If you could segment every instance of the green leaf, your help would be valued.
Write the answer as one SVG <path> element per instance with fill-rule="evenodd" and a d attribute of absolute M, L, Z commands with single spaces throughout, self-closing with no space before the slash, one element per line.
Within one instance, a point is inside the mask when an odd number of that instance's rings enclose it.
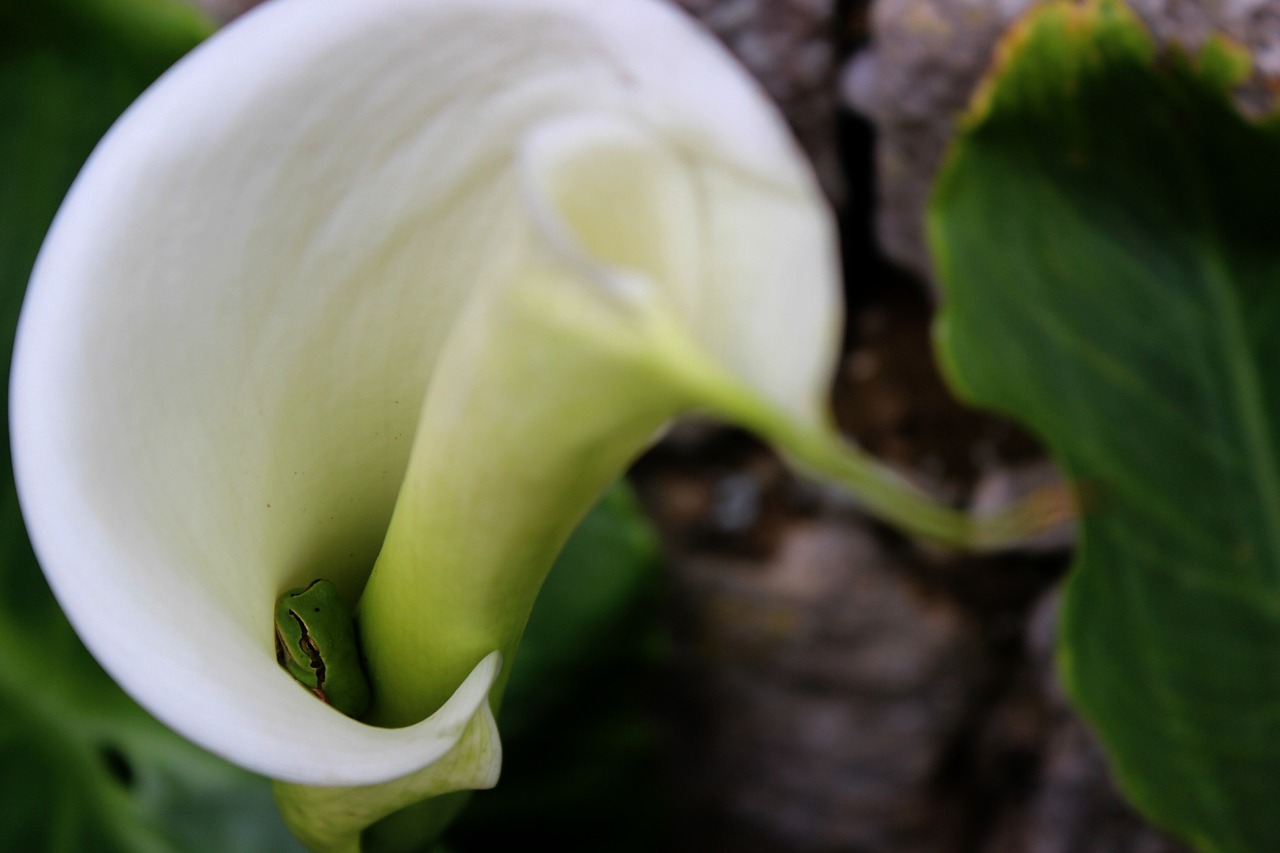
<path fill-rule="evenodd" d="M 1145 813 L 1205 850 L 1251 853 L 1280 850 L 1280 441 L 1276 418 L 1280 410 L 1280 179 L 1280 120 L 1246 121 L 1232 106 L 1228 91 L 1248 65 L 1239 51 L 1215 41 L 1197 58 L 1157 57 L 1147 33 L 1120 4 L 1102 0 L 1078 6 L 1057 1 L 1027 19 L 1008 36 L 996 71 L 980 94 L 937 187 L 930 215 L 931 237 L 946 294 L 937 343 L 955 388 L 972 403 L 1007 412 L 1039 432 L 1080 489 L 1084 511 L 1077 565 L 1067 584 L 1060 636 L 1060 667 L 1074 700 L 1099 731 L 1126 792 Z"/>
<path fill-rule="evenodd" d="M 0 778 L 0 846 L 12 850 L 67 851 L 273 851 L 298 849 L 274 809 L 268 783 L 206 754 L 162 727 L 123 694 L 84 650 L 50 594 L 28 544 L 17 503 L 11 468 L 6 463 L 0 476 Z M 6 373 L 19 307 L 36 252 L 59 203 L 84 159 L 111 122 L 155 77 L 208 33 L 209 25 L 187 6 L 165 0 L 57 0 L 42 2 L 0 1 L 0 157 L 0 293 L 0 324 Z M 208 662 L 192 661 L 193 676 Z"/>

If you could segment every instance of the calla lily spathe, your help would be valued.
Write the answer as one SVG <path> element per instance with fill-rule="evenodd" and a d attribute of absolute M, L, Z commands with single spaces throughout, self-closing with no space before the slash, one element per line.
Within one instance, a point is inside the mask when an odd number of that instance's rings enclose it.
<path fill-rule="evenodd" d="M 560 545 L 593 500 L 673 415 L 703 408 L 762 431 L 801 462 L 855 484 L 874 507 L 901 518 L 922 511 L 921 531 L 957 523 L 838 443 L 823 404 L 837 348 L 838 286 L 832 221 L 804 161 L 768 100 L 711 38 L 659 0 L 275 0 L 223 30 L 170 71 L 132 107 L 98 147 L 63 206 L 38 262 L 22 317 L 11 392 L 15 464 L 27 525 L 54 592 L 89 648 L 121 685 L 164 722 L 211 751 L 270 777 L 305 786 L 281 797 L 293 825 L 317 849 L 351 849 L 362 825 L 420 796 L 494 783 L 500 754 L 491 713 L 534 597 Z M 275 664 L 271 615 L 277 594 L 323 576 L 356 601 L 376 700 L 372 727 L 318 703 Z M 334 817 L 339 794 L 351 813 Z"/>
<path fill-rule="evenodd" d="M 52 587 L 85 642 L 114 677 L 161 720 L 212 751 L 276 779 L 318 786 L 359 786 L 394 779 L 437 761 L 475 714 L 492 726 L 484 696 L 498 674 L 498 651 L 512 653 L 537 588 L 561 541 L 598 493 L 673 413 L 697 406 L 706 365 L 680 363 L 687 350 L 797 417 L 818 424 L 835 341 L 836 293 L 830 222 L 806 168 L 770 105 L 716 43 L 673 10 L 650 0 L 279 0 L 226 28 L 170 71 L 130 109 L 99 146 L 64 204 L 38 261 L 22 320 L 12 385 L 15 462 L 27 524 Z M 382 722 L 409 727 L 389 730 L 357 723 L 315 701 L 274 663 L 271 608 L 280 590 L 323 575 L 355 600 L 377 560 L 359 611 Z M 470 775 L 458 787 L 491 784 L 498 760 L 495 736 Z"/>

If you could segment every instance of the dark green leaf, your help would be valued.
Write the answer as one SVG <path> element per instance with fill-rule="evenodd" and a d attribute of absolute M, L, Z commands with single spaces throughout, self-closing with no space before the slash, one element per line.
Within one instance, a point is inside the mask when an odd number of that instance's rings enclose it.
<path fill-rule="evenodd" d="M 1065 593 L 1059 660 L 1070 693 L 1099 731 L 1127 793 L 1149 815 L 1205 850 L 1259 853 L 1280 850 L 1280 460 L 1280 122 L 1248 122 L 1233 108 L 1227 92 L 1245 66 L 1240 52 L 1215 42 L 1197 59 L 1156 56 L 1146 32 L 1119 3 L 1102 0 L 1081 5 L 1052 2 L 1009 34 L 1000 62 L 954 147 L 932 203 L 931 236 L 946 295 L 937 341 L 954 386 L 969 400 L 1022 419 L 1044 438 L 1085 497 L 1079 553 Z"/>

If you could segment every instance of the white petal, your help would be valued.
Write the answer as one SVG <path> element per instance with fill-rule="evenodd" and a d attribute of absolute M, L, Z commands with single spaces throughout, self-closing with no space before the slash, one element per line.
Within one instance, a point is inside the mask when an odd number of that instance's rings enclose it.
<path fill-rule="evenodd" d="M 587 114 L 617 115 L 665 145 L 692 173 L 709 291 L 690 281 L 660 281 L 705 349 L 760 394 L 803 420 L 816 419 L 834 345 L 832 241 L 811 181 L 777 117 L 720 49 L 670 8 L 642 0 L 276 0 L 232 25 L 181 63 L 135 105 L 96 151 L 61 211 L 38 263 L 22 319 L 11 391 L 15 465 L 31 536 L 54 591 L 91 651 L 129 692 L 164 722 L 216 753 L 273 777 L 307 783 L 357 785 L 398 776 L 439 754 L 458 727 L 437 720 L 399 731 L 375 731 L 319 704 L 274 664 L 271 607 L 282 588 L 327 576 L 354 599 L 380 548 L 435 363 L 471 296 L 515 277 L 546 228 L 528 208 L 516 155 L 539 128 Z M 483 662 L 447 709 L 455 722 L 472 712 L 494 664 Z M 551 161 L 577 146 L 570 133 L 545 149 Z M 571 236 L 590 242 L 570 210 L 559 211 Z"/>
<path fill-rule="evenodd" d="M 826 401 L 836 354 L 841 312 L 835 284 L 838 276 L 830 215 L 811 180 L 741 168 L 730 152 L 683 145 L 614 116 L 582 115 L 546 122 L 527 137 L 522 151 L 526 191 L 542 234 L 602 286 L 656 286 L 692 339 L 737 380 L 791 416 L 814 425 L 825 422 Z"/>

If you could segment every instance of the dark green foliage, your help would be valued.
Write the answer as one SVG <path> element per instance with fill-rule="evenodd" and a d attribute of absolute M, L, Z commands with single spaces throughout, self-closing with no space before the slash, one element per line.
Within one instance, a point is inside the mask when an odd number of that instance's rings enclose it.
<path fill-rule="evenodd" d="M 1280 848 L 1280 449 L 1280 122 L 1245 120 L 1232 105 L 1228 90 L 1247 65 L 1239 52 L 1223 42 L 1212 42 L 1198 59 L 1157 56 L 1145 31 L 1118 2 L 1050 3 L 1008 35 L 999 65 L 979 97 L 936 188 L 930 216 L 931 239 L 947 296 L 937 329 L 940 354 L 956 390 L 973 403 L 1004 411 L 1034 428 L 1059 459 L 1085 499 L 1079 554 L 1066 591 L 1060 637 L 1060 669 L 1077 704 L 1099 731 L 1127 794 L 1144 812 L 1205 850 L 1258 853 Z"/>

